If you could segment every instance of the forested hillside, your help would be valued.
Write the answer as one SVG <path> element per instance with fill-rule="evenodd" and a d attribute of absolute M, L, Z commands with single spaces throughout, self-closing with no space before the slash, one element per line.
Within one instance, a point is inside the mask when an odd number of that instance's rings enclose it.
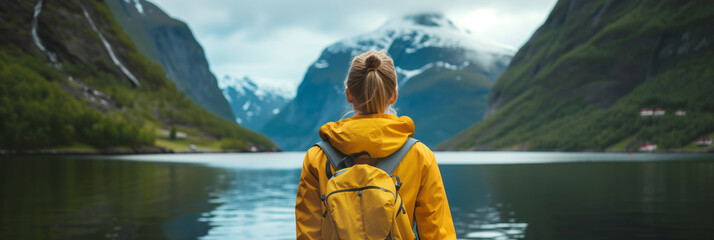
<path fill-rule="evenodd" d="M 274 149 L 275 145 L 267 138 L 208 112 L 185 97 L 167 77 L 162 68 L 142 55 L 113 19 L 112 14 L 104 2 L 93 0 L 73 1 L 3 1 L 0 5 L 0 97 L 0 149 L 12 150 L 86 147 L 99 149 L 114 148 L 138 149 L 151 147 L 163 139 L 163 132 L 173 128 L 211 143 L 217 149 L 249 150 L 251 146 L 264 150 Z"/>
<path fill-rule="evenodd" d="M 647 142 L 652 142 L 665 149 L 686 148 L 697 138 L 714 133 L 714 73 L 711 67 L 714 63 L 714 1 L 640 1 L 636 0 L 622 1 L 609 0 L 591 1 L 559 0 L 546 21 L 514 57 L 510 65 L 497 82 L 489 97 L 489 108 L 486 119 L 440 145 L 440 149 L 606 150 L 632 150 Z M 662 115 L 640 116 L 640 110 L 662 110 Z M 678 111 L 687 112 L 684 116 L 674 114 Z"/>

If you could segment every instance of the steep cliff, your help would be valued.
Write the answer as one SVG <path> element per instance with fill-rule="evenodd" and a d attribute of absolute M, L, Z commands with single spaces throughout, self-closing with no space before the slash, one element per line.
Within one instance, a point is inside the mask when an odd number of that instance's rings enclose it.
<path fill-rule="evenodd" d="M 144 0 L 105 0 L 116 20 L 122 28 L 136 45 L 138 50 L 155 62 L 160 64 L 166 73 L 168 78 L 176 83 L 177 88 L 198 105 L 226 119 L 233 120 L 234 116 L 227 101 L 222 96 L 215 77 L 210 71 L 203 49 L 194 37 L 192 32 L 186 24 L 169 16 L 157 6 Z"/>
<path fill-rule="evenodd" d="M 598 1 L 560 0 L 544 23 L 518 52 L 489 95 L 489 104 L 486 119 L 440 145 L 439 149 L 521 149 L 544 150 L 603 150 L 607 149 L 632 150 L 645 142 L 654 142 L 662 148 L 679 148 L 689 144 L 698 137 L 714 132 L 714 84 L 711 80 L 714 76 L 710 67 L 714 62 L 714 3 L 710 1 L 658 1 L 636 0 L 623 1 L 607 0 Z M 664 116 L 640 116 L 641 109 L 662 109 Z M 687 111 L 685 116 L 673 114 L 678 110 Z"/>
<path fill-rule="evenodd" d="M 253 147 L 265 150 L 274 149 L 275 145 L 267 138 L 208 112 L 185 97 L 167 77 L 162 69 L 139 52 L 115 21 L 104 2 L 94 0 L 40 1 L 3 1 L 0 5 L 0 122 L 0 150 L 41 149 L 64 147 L 89 146 L 102 149 L 109 148 L 133 149 L 154 146 L 161 136 L 160 130 L 176 127 L 190 136 L 217 143 L 216 148 L 248 150 Z"/>

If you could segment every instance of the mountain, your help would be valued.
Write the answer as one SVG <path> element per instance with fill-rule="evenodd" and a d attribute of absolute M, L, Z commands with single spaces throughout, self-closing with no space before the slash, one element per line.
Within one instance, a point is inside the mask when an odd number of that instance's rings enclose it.
<path fill-rule="evenodd" d="M 429 146 L 433 146 L 481 119 L 486 109 L 487 97 L 491 87 L 509 62 L 514 50 L 507 46 L 482 40 L 459 28 L 441 14 L 417 14 L 390 20 L 376 30 L 332 44 L 322 51 L 321 55 L 308 69 L 297 91 L 296 97 L 274 118 L 264 126 L 261 132 L 269 136 L 284 149 L 293 150 L 307 149 L 318 140 L 318 130 L 321 125 L 330 121 L 336 121 L 347 114 L 351 109 L 345 99 L 344 90 L 344 80 L 352 59 L 358 54 L 372 49 L 385 50 L 394 60 L 399 80 L 399 97 L 395 105 L 399 114 L 411 116 L 416 125 L 415 137 Z"/>
<path fill-rule="evenodd" d="M 238 78 L 233 78 L 229 76 L 224 76 L 218 82 L 224 96 L 230 104 L 237 123 L 250 129 L 258 132 L 267 122 L 280 112 L 280 111 L 294 96 L 294 92 L 285 89 L 263 85 L 259 85 L 248 77 Z"/>
<path fill-rule="evenodd" d="M 0 5 L 0 102 L 0 150 L 73 149 L 140 151 L 145 148 L 187 146 L 194 143 L 198 148 L 248 150 L 269 150 L 277 148 L 269 139 L 211 113 L 200 107 L 180 92 L 161 67 L 141 54 L 116 22 L 105 2 L 91 0 L 49 1 L 34 1 L 3 1 Z M 169 140 L 162 135 L 170 130 L 185 139 Z"/>
<path fill-rule="evenodd" d="M 106 0 L 105 2 L 111 10 L 115 19 L 135 44 L 140 53 L 144 53 L 148 58 L 161 65 L 168 78 L 174 82 L 179 90 L 200 106 L 219 116 L 230 120 L 234 119 L 230 106 L 220 93 L 215 76 L 211 72 L 202 47 L 195 39 L 191 30 L 185 23 L 169 16 L 157 6 L 144 0 Z"/>
<path fill-rule="evenodd" d="M 440 145 L 439 149 L 463 150 L 468 149 L 585 150 L 634 150 L 647 141 L 666 149 L 687 148 L 697 137 L 714 134 L 714 87 L 712 67 L 714 59 L 714 2 L 665 0 L 661 1 L 632 0 L 626 1 L 588 1 L 560 0 L 544 23 L 518 52 L 489 95 L 488 118 Z M 662 109 L 664 116 L 639 116 L 642 109 Z M 683 116 L 674 114 L 678 109 L 687 113 Z"/>

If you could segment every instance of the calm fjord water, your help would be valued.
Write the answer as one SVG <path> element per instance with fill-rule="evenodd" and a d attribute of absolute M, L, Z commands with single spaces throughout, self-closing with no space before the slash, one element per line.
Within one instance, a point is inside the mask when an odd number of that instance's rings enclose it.
<path fill-rule="evenodd" d="M 256 153 L 252 154 L 193 154 L 92 157 L 0 157 L 0 239 L 294 239 L 294 204 L 303 153 Z M 714 155 L 696 154 L 647 154 L 565 153 L 490 152 L 482 153 L 437 153 L 458 236 L 465 239 L 714 239 Z"/>

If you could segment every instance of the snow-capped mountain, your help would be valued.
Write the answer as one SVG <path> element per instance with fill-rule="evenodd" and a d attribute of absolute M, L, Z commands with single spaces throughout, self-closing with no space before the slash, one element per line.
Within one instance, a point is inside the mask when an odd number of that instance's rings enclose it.
<path fill-rule="evenodd" d="M 265 85 L 259 85 L 248 77 L 236 78 L 228 76 L 224 76 L 223 78 L 219 79 L 218 84 L 224 96 L 230 105 L 237 123 L 256 131 L 260 130 L 266 122 L 274 117 L 295 95 L 294 91 L 277 87 Z"/>
<path fill-rule="evenodd" d="M 409 58 L 417 58 L 421 55 L 429 53 L 429 49 L 461 49 L 477 54 L 465 57 L 464 62 L 447 61 L 452 59 L 444 59 L 447 66 L 456 67 L 460 65 L 466 66 L 470 63 L 477 64 L 486 69 L 497 67 L 498 64 L 508 63 L 516 50 L 510 46 L 482 39 L 458 27 L 451 21 L 440 14 L 418 14 L 390 20 L 374 31 L 341 41 L 328 47 L 326 51 L 336 54 L 347 52 L 352 56 L 356 56 L 366 51 L 373 50 L 387 50 L 390 54 L 399 53 L 409 55 Z M 427 67 L 431 62 L 416 68 L 407 64 L 407 69 L 398 68 L 398 72 L 405 73 Z M 315 64 L 323 67 L 327 66 L 325 60 L 319 59 Z"/>
<path fill-rule="evenodd" d="M 394 60 L 399 82 L 399 95 L 396 105 L 399 115 L 411 116 L 416 125 L 416 137 L 429 146 L 433 146 L 482 119 L 486 107 L 488 95 L 491 87 L 509 63 L 515 51 L 512 47 L 484 40 L 458 27 L 441 14 L 418 14 L 390 20 L 376 30 L 337 42 L 325 48 L 319 58 L 309 67 L 293 101 L 260 131 L 267 134 L 284 149 L 289 150 L 306 149 L 319 139 L 317 134 L 320 126 L 326 122 L 339 120 L 351 109 L 345 100 L 343 83 L 351 60 L 357 55 L 369 50 L 385 50 Z"/>

